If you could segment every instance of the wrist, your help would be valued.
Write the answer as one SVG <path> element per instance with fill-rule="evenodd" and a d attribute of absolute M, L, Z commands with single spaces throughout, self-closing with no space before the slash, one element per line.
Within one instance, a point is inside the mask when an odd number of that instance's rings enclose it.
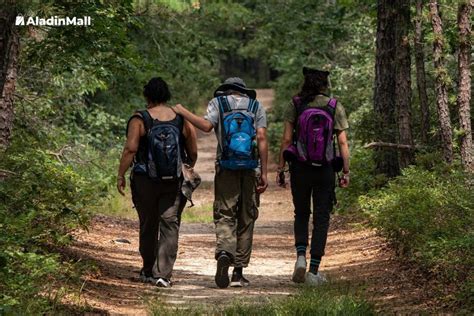
<path fill-rule="evenodd" d="M 350 174 L 350 170 L 343 170 L 343 174 L 345 175 L 349 175 Z"/>
<path fill-rule="evenodd" d="M 117 179 L 125 179 L 125 176 L 123 175 L 117 175 Z"/>

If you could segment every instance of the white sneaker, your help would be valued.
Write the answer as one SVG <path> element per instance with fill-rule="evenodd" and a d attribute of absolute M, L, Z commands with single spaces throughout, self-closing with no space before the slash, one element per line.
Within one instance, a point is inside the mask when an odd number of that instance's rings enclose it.
<path fill-rule="evenodd" d="M 158 278 L 155 284 L 157 287 L 161 287 L 166 288 L 171 287 L 171 282 L 169 280 L 162 278 Z"/>
<path fill-rule="evenodd" d="M 305 282 L 305 273 L 307 264 L 305 256 L 300 255 L 302 256 L 298 256 L 295 266 L 292 278 L 293 282 L 297 283 L 301 283 Z"/>
<path fill-rule="evenodd" d="M 318 286 L 322 284 L 327 282 L 327 278 L 322 274 L 319 272 L 316 274 L 309 272 L 306 275 L 305 284 L 312 286 Z"/>

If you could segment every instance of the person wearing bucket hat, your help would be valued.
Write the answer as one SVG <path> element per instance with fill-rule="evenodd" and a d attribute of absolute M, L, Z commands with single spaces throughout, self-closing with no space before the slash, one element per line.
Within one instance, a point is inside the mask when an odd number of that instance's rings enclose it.
<path fill-rule="evenodd" d="M 347 187 L 349 183 L 349 151 L 346 132 L 349 126 L 344 108 L 337 100 L 328 96 L 329 72 L 303 67 L 304 82 L 301 90 L 287 107 L 284 114 L 284 130 L 281 146 L 277 182 L 281 187 L 286 187 L 284 169 L 287 161 L 289 164 L 291 188 L 295 213 L 294 230 L 297 258 L 292 278 L 293 282 L 314 285 L 322 284 L 326 279 L 318 270 L 325 248 L 328 233 L 330 214 L 335 203 L 335 173 L 342 170 L 342 176 L 339 180 L 339 187 Z M 313 228 L 311 240 L 310 261 L 309 269 L 307 273 L 306 251 L 309 236 L 308 224 L 311 213 L 311 199 L 313 203 Z M 336 153 L 336 138 L 338 143 L 340 158 Z"/>
<path fill-rule="evenodd" d="M 230 285 L 236 287 L 246 286 L 250 283 L 243 275 L 243 268 L 248 266 L 251 257 L 254 223 L 258 216 L 258 195 L 264 192 L 268 186 L 267 175 L 267 165 L 268 147 L 266 133 L 267 120 L 265 110 L 256 99 L 256 91 L 248 88 L 243 80 L 237 77 L 232 77 L 225 80 L 214 92 L 214 98 L 208 103 L 207 114 L 204 118 L 195 115 L 179 104 L 172 109 L 203 131 L 208 132 L 214 129 L 218 142 L 216 157 L 214 216 L 216 231 L 216 246 L 215 257 L 217 261 L 215 280 L 218 287 L 225 288 Z M 229 280 L 228 270 L 231 265 L 234 266 L 231 280 Z"/>

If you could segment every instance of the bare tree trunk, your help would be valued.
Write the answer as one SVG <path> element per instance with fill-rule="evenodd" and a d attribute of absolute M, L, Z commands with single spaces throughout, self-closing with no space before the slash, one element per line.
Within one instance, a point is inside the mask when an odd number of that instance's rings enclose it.
<path fill-rule="evenodd" d="M 1 93 L 0 98 L 0 152 L 8 147 L 13 123 L 13 100 L 17 71 L 17 66 L 19 50 L 19 36 L 15 28 L 16 10 L 11 7 L 0 10 L 0 89 Z"/>
<path fill-rule="evenodd" d="M 392 0 L 378 0 L 377 5 L 377 23 L 376 46 L 375 80 L 374 99 L 374 111 L 376 119 L 376 130 L 378 135 L 379 141 L 389 143 L 397 143 L 397 130 L 395 110 L 396 109 L 395 98 L 395 14 L 396 16 L 395 8 Z M 378 173 L 386 174 L 389 177 L 397 176 L 400 172 L 398 157 L 398 151 L 393 148 L 376 148 L 375 155 L 376 169 Z"/>
<path fill-rule="evenodd" d="M 396 103 L 398 115 L 398 122 L 399 142 L 406 145 L 413 146 L 413 140 L 411 120 L 411 67 L 410 48 L 408 35 L 410 24 L 410 0 L 395 0 L 396 12 L 396 29 L 395 44 L 396 48 L 395 53 L 395 62 L 396 72 L 395 76 L 396 94 Z M 409 149 L 399 152 L 400 166 L 402 168 L 414 163 L 415 157 L 415 152 Z"/>
<path fill-rule="evenodd" d="M 452 133 L 449 109 L 448 104 L 447 84 L 449 77 L 445 65 L 443 55 L 444 43 L 443 28 L 442 21 L 439 14 L 437 0 L 430 0 L 430 12 L 434 36 L 433 49 L 436 83 L 437 105 L 437 109 L 440 126 L 440 130 L 442 145 L 442 149 L 444 158 L 447 163 L 451 163 L 453 159 L 453 154 Z"/>
<path fill-rule="evenodd" d="M 430 113 L 429 109 L 426 85 L 425 64 L 425 60 L 423 48 L 423 30 L 422 26 L 423 18 L 423 4 L 424 0 L 417 0 L 416 5 L 415 33 L 414 38 L 415 61 L 416 67 L 417 86 L 420 103 L 421 125 L 421 139 L 423 144 L 428 143 L 428 133 L 430 129 Z"/>
<path fill-rule="evenodd" d="M 461 142 L 461 159 L 464 169 L 469 172 L 474 172 L 473 148 L 472 141 L 471 119 L 470 114 L 471 86 L 471 73 L 470 69 L 471 61 L 471 26 L 470 22 L 472 9 L 474 6 L 474 0 L 459 3 L 458 18 L 459 40 L 458 73 L 459 71 L 459 88 L 457 102 L 459 110 L 459 116 L 460 128 L 462 129 Z"/>

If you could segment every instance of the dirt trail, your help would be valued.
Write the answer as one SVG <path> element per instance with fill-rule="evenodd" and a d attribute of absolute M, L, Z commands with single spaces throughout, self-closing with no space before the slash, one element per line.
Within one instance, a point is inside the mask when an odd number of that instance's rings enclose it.
<path fill-rule="evenodd" d="M 99 216 L 93 220 L 89 233 L 79 232 L 72 250 L 85 259 L 91 259 L 97 262 L 100 273 L 86 277 L 80 298 L 91 306 L 110 314 L 145 315 L 147 311 L 144 301 L 161 299 L 174 304 L 187 304 L 191 303 L 221 305 L 235 300 L 260 301 L 264 298 L 290 295 L 298 288 L 290 280 L 295 257 L 292 230 L 293 210 L 290 191 L 277 188 L 273 183 L 261 198 L 260 216 L 256 224 L 253 255 L 250 267 L 244 271 L 251 282 L 250 288 L 219 290 L 214 283 L 215 264 L 214 255 L 215 238 L 213 224 L 197 224 L 183 223 L 181 228 L 179 251 L 174 274 L 174 285 L 171 289 L 159 290 L 150 285 L 141 284 L 137 278 L 141 262 L 138 250 L 138 221 Z M 352 227 L 347 218 L 333 216 L 331 224 L 331 229 L 326 252 L 321 268 L 333 280 L 345 280 L 351 286 L 364 288 L 367 298 L 375 303 L 378 310 L 390 313 L 418 313 L 430 310 L 424 301 L 423 289 L 409 280 L 413 278 L 391 259 L 391 252 L 386 246 L 384 240 L 376 236 L 373 230 Z M 196 168 L 205 181 L 212 181 L 214 169 L 215 138 L 213 134 L 200 135 L 199 147 L 200 151 L 199 161 Z M 212 204 L 212 184 L 203 185 L 194 195 L 196 206 Z M 269 107 L 272 99 L 272 91 L 258 90 L 264 105 Z M 113 241 L 120 238 L 127 239 L 130 243 L 118 243 Z M 273 172 L 268 178 L 273 179 Z"/>

